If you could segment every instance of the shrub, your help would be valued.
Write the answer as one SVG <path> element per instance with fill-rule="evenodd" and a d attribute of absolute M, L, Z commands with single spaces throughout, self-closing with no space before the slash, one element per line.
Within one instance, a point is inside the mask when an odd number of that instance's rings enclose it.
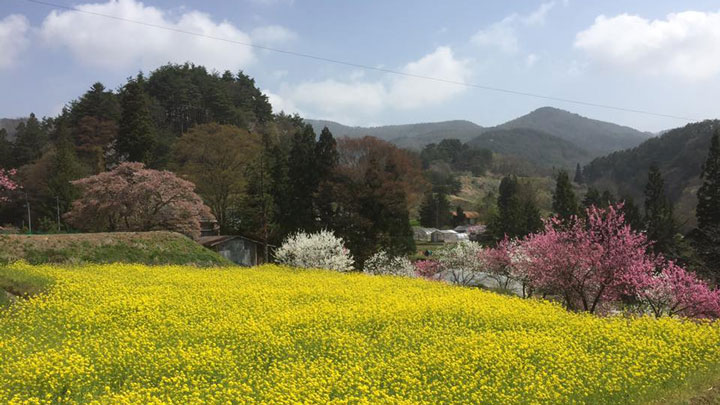
<path fill-rule="evenodd" d="M 410 277 L 415 277 L 415 269 L 412 263 L 408 258 L 401 256 L 390 257 L 386 252 L 381 250 L 369 258 L 365 263 L 363 269 L 363 273 L 374 275 L 388 275 Z"/>
<path fill-rule="evenodd" d="M 444 278 L 455 284 L 464 285 L 476 285 L 484 276 L 485 264 L 483 258 L 483 249 L 481 245 L 475 242 L 465 241 L 452 244 L 447 244 L 440 248 L 435 255 L 439 268 Z"/>
<path fill-rule="evenodd" d="M 279 263 L 294 267 L 307 268 L 318 268 L 334 270 L 343 272 L 353 270 L 353 258 L 348 249 L 345 247 L 341 238 L 335 236 L 331 231 L 324 230 L 317 233 L 310 234 L 303 232 L 299 232 L 288 237 L 276 252 L 276 258 Z"/>
<path fill-rule="evenodd" d="M 425 278 L 431 280 L 437 280 L 440 276 L 440 268 L 436 260 L 421 260 L 416 262 L 415 263 L 415 272 L 417 276 Z"/>

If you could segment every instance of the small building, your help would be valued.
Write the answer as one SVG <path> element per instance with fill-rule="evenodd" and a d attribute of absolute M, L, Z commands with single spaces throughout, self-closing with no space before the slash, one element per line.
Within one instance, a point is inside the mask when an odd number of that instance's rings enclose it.
<path fill-rule="evenodd" d="M 255 266 L 264 263 L 263 250 L 263 243 L 238 235 L 214 235 L 212 236 L 201 236 L 198 241 L 203 246 L 218 253 L 227 259 L 241 266 Z"/>
<path fill-rule="evenodd" d="M 435 228 L 427 228 L 425 227 L 416 226 L 412 227 L 413 231 L 413 237 L 415 241 L 430 242 L 431 240 L 431 236 L 433 232 L 438 230 Z"/>
<path fill-rule="evenodd" d="M 457 211 L 452 211 L 451 213 L 453 217 L 454 223 L 458 223 L 462 225 L 472 225 L 476 224 L 480 217 L 480 214 L 476 211 L 463 211 L 464 218 L 458 220 L 456 219 L 457 215 Z"/>
<path fill-rule="evenodd" d="M 433 232 L 431 236 L 431 241 L 434 242 L 453 243 L 470 240 L 468 234 L 459 233 L 453 230 L 438 230 Z"/>

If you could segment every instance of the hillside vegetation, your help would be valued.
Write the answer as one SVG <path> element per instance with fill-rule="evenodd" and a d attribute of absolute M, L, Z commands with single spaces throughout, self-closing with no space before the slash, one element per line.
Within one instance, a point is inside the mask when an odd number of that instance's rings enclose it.
<path fill-rule="evenodd" d="M 598 156 L 620 150 L 636 146 L 651 136 L 651 134 L 641 132 L 632 128 L 611 123 L 588 118 L 560 109 L 549 107 L 542 107 L 528 114 L 497 126 L 504 129 L 519 128 L 528 128 L 548 133 L 573 143 L 579 147 L 588 151 L 594 156 Z"/>
<path fill-rule="evenodd" d="M 713 128 L 720 125 L 720 120 L 708 121 L 694 123 L 668 131 L 661 136 L 647 140 L 635 148 L 617 152 L 594 160 L 584 167 L 583 173 L 586 181 L 601 188 L 608 188 L 620 195 L 630 195 L 637 201 L 642 200 L 649 169 L 653 163 L 657 165 L 664 179 L 666 192 L 671 201 L 679 205 L 677 213 L 684 214 L 682 220 L 694 221 L 693 211 L 696 204 L 696 193 L 699 186 L 701 169 L 707 155 Z"/>
<path fill-rule="evenodd" d="M 3 271 L 53 277 L 55 284 L 46 294 L 22 301 L 0 312 L 0 401 L 134 403 L 226 403 L 242 398 L 247 402 L 270 403 L 304 402 L 435 403 L 581 403 L 608 404 L 644 402 L 682 388 L 688 376 L 706 375 L 720 366 L 720 328 L 716 325 L 667 319 L 600 318 L 568 312 L 556 305 L 420 280 L 274 267 L 205 269 L 178 266 L 156 267 L 117 264 L 74 267 L 32 266 L 18 263 Z"/>
<path fill-rule="evenodd" d="M 191 265 L 206 266 L 214 266 L 230 264 L 226 259 L 186 237 L 177 233 L 157 231 L 158 232 L 127 232 L 76 234 L 22 235 L 11 234 L 0 235 L 0 263 L 9 263 L 20 260 L 24 260 L 31 264 L 50 263 L 113 263 L 118 262 L 129 263 Z"/>
<path fill-rule="evenodd" d="M 505 155 L 513 155 L 542 167 L 574 168 L 577 163 L 586 163 L 592 158 L 591 154 L 572 143 L 549 133 L 527 128 L 515 128 L 511 129 L 496 129 L 490 130 L 471 140 L 467 144 L 473 147 L 487 149 Z"/>
<path fill-rule="evenodd" d="M 303 120 L 312 125 L 317 134 L 326 126 L 337 137 L 354 137 L 373 136 L 391 142 L 400 147 L 418 150 L 429 143 L 437 143 L 444 139 L 457 139 L 463 142 L 467 141 L 475 137 L 483 131 L 483 127 L 469 121 L 459 120 L 430 123 L 423 123 L 399 125 L 392 125 L 373 127 L 351 127 L 333 121 L 307 119 Z"/>

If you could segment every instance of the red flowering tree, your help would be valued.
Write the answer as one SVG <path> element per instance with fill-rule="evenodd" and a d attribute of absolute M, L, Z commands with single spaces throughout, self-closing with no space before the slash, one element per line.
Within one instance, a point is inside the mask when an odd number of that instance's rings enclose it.
<path fill-rule="evenodd" d="M 15 169 L 6 170 L 0 167 L 0 202 L 7 201 L 7 197 L 4 193 L 15 190 L 20 186 L 11 178 L 17 173 Z"/>
<path fill-rule="evenodd" d="M 556 218 L 546 222 L 544 231 L 530 236 L 523 242 L 524 253 L 528 255 L 530 264 L 526 270 L 533 287 L 562 297 L 567 307 L 572 310 L 583 310 L 593 313 L 606 303 L 617 301 L 623 296 L 633 296 L 639 285 L 651 278 L 656 267 L 657 260 L 646 253 L 649 243 L 645 234 L 634 232 L 624 221 L 621 206 L 611 207 L 605 210 L 590 207 L 587 212 L 587 221 L 576 217 L 561 227 Z"/>
<path fill-rule="evenodd" d="M 140 231 L 167 230 L 179 232 L 192 237 L 198 237 L 200 232 L 200 219 L 213 217 L 210 210 L 194 191 L 195 186 L 191 182 L 181 179 L 171 172 L 146 169 L 142 163 L 124 163 L 110 171 L 71 182 L 82 191 L 82 196 L 72 204 L 71 210 L 64 217 L 70 224 L 78 229 L 91 232 L 108 231 Z"/>
<path fill-rule="evenodd" d="M 665 315 L 670 316 L 680 316 L 700 318 L 720 318 L 720 290 L 712 290 L 706 283 L 699 279 L 692 273 L 669 261 L 661 273 L 645 280 L 641 280 L 641 285 L 638 289 L 637 297 L 639 301 L 657 317 Z"/>
<path fill-rule="evenodd" d="M 530 236 L 513 247 L 509 244 L 500 244 L 497 249 L 497 263 L 502 272 L 515 278 L 524 280 L 534 289 L 561 297 L 569 309 L 596 312 L 607 304 L 617 303 L 624 297 L 632 297 L 656 316 L 676 316 L 714 318 L 720 317 L 720 291 L 711 289 L 704 281 L 661 256 L 648 253 L 650 244 L 645 234 L 634 231 L 625 223 L 621 204 L 604 210 L 592 206 L 587 211 L 587 221 L 576 217 L 561 226 L 557 219 L 547 220 L 544 231 Z"/>

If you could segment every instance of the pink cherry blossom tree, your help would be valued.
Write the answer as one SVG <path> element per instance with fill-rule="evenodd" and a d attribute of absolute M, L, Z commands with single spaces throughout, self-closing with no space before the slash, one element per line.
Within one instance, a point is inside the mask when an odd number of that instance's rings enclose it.
<path fill-rule="evenodd" d="M 192 237 L 198 237 L 200 233 L 200 220 L 204 218 L 213 218 L 209 209 L 195 192 L 193 183 L 182 179 L 171 172 L 146 169 L 142 163 L 131 162 L 122 164 L 110 171 L 71 182 L 82 191 L 82 196 L 72 204 L 72 209 L 64 215 L 69 224 L 81 230 L 93 232 L 104 231 L 138 231 L 167 230 L 179 232 Z"/>
<path fill-rule="evenodd" d="M 625 222 L 620 206 L 612 206 L 605 210 L 592 207 L 587 210 L 587 221 L 577 217 L 560 227 L 557 219 L 548 220 L 543 231 L 537 234 L 531 235 L 522 243 L 531 265 L 527 266 L 527 275 L 534 288 L 546 291 L 562 298 L 569 309 L 587 311 L 593 314 L 606 303 L 618 301 L 621 297 L 634 295 L 640 281 L 650 279 L 656 267 L 656 259 L 646 254 L 649 243 L 645 235 L 634 231 Z"/>
<path fill-rule="evenodd" d="M 660 273 L 644 280 L 640 280 L 637 296 L 639 302 L 657 317 L 666 316 L 679 316 L 699 318 L 720 318 L 720 290 L 711 290 L 707 283 L 699 279 L 695 275 L 672 262 L 668 262 Z"/>
<path fill-rule="evenodd" d="M 17 173 L 15 169 L 6 170 L 0 167 L 0 202 L 5 202 L 9 198 L 4 194 L 19 188 L 18 184 L 11 178 Z"/>

